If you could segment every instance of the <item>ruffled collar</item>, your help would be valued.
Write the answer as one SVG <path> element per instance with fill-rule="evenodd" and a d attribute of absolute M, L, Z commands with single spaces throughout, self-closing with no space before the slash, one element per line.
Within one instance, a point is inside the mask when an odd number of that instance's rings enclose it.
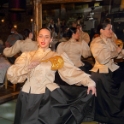
<path fill-rule="evenodd" d="M 42 53 L 46 53 L 51 51 L 51 49 L 50 48 L 44 49 L 43 50 L 40 46 L 37 51 L 39 54 L 39 52 Z"/>

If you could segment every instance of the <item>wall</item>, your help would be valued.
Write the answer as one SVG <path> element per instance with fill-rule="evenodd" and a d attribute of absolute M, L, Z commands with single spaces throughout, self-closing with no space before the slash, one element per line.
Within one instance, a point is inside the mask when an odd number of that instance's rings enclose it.
<path fill-rule="evenodd" d="M 2 8 L 1 11 L 1 13 L 6 13 L 6 15 L 0 16 L 0 39 L 1 39 L 5 42 L 7 38 L 10 33 L 10 29 L 15 25 L 17 25 L 17 31 L 20 33 L 22 33 L 25 28 L 33 29 L 32 28 L 31 18 L 34 18 L 32 17 L 33 15 L 32 16 L 33 13 L 29 11 L 31 11 L 30 8 L 24 12 L 21 12 L 17 13 L 17 16 L 14 15 L 13 17 L 13 14 L 10 12 L 9 12 L 7 8 Z M 1 21 L 4 20 L 4 22 Z"/>

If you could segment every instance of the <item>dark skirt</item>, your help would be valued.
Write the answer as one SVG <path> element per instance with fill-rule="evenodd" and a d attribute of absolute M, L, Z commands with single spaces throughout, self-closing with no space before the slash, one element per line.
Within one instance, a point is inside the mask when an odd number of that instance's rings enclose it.
<path fill-rule="evenodd" d="M 124 73 L 122 75 L 122 70 L 120 69 L 116 70 L 118 71 L 112 72 L 110 70 L 108 74 L 102 73 L 96 72 L 98 73 L 92 72 L 91 78 L 96 82 L 97 96 L 95 99 L 95 120 L 97 121 L 106 123 L 111 124 L 124 124 L 124 75 L 123 77 Z"/>
<path fill-rule="evenodd" d="M 53 91 L 51 92 L 47 87 L 45 93 L 41 94 L 36 94 L 26 93 L 21 91 L 18 97 L 15 116 L 14 123 L 15 124 L 81 124 L 81 122 L 86 121 L 90 121 L 94 120 L 94 95 L 89 94 L 88 96 L 87 93 L 87 88 L 85 87 L 79 86 L 81 87 L 76 86 L 62 85 L 60 85 L 60 88 L 56 89 Z"/>
<path fill-rule="evenodd" d="M 85 61 L 82 60 L 82 62 L 86 65 L 79 67 L 79 68 L 86 73 L 90 74 L 91 72 L 90 71 L 92 68 L 93 67 L 89 62 Z"/>

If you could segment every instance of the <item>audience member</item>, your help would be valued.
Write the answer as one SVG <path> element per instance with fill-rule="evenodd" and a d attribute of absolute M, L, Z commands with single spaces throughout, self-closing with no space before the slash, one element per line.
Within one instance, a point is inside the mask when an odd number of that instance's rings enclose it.
<path fill-rule="evenodd" d="M 12 28 L 11 31 L 11 33 L 8 37 L 5 43 L 6 48 L 7 47 L 11 47 L 17 40 L 22 40 L 23 39 L 22 35 L 17 32 L 15 28 Z"/>
<path fill-rule="evenodd" d="M 6 76 L 6 72 L 7 70 L 10 66 L 11 64 L 7 61 L 9 60 L 6 60 L 4 56 L 1 54 L 0 55 L 0 87 L 1 89 L 4 85 L 4 83 Z"/>
<path fill-rule="evenodd" d="M 6 76 L 6 72 L 9 67 L 11 64 L 7 61 L 3 55 L 3 50 L 5 47 L 2 40 L 0 38 L 0 87 L 1 89 L 4 85 L 4 83 Z"/>
<path fill-rule="evenodd" d="M 51 30 L 54 30 L 57 35 L 58 35 L 58 28 L 53 19 L 50 19 L 49 23 L 48 24 L 47 28 Z"/>

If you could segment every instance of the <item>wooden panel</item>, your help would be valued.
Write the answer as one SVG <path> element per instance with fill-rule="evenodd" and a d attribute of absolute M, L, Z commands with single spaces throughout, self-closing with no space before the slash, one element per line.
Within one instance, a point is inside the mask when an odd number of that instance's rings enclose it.
<path fill-rule="evenodd" d="M 54 3 L 55 4 L 50 5 L 52 4 L 43 4 L 43 8 L 41 9 L 45 10 L 49 10 L 50 8 L 50 10 L 55 9 L 60 9 L 61 7 L 61 5 L 57 3 L 56 4 Z"/>
<path fill-rule="evenodd" d="M 106 5 L 112 5 L 110 4 L 115 5 L 120 5 L 121 1 L 122 0 L 110 0 L 112 1 L 108 0 L 103 0 L 103 4 Z"/>
<path fill-rule="evenodd" d="M 80 2 L 91 2 L 95 0 L 41 0 L 41 3 L 44 4 L 48 4 L 48 3 L 52 4 L 55 3 L 53 4 L 58 3 L 68 3 L 75 2 L 73 3 Z"/>

